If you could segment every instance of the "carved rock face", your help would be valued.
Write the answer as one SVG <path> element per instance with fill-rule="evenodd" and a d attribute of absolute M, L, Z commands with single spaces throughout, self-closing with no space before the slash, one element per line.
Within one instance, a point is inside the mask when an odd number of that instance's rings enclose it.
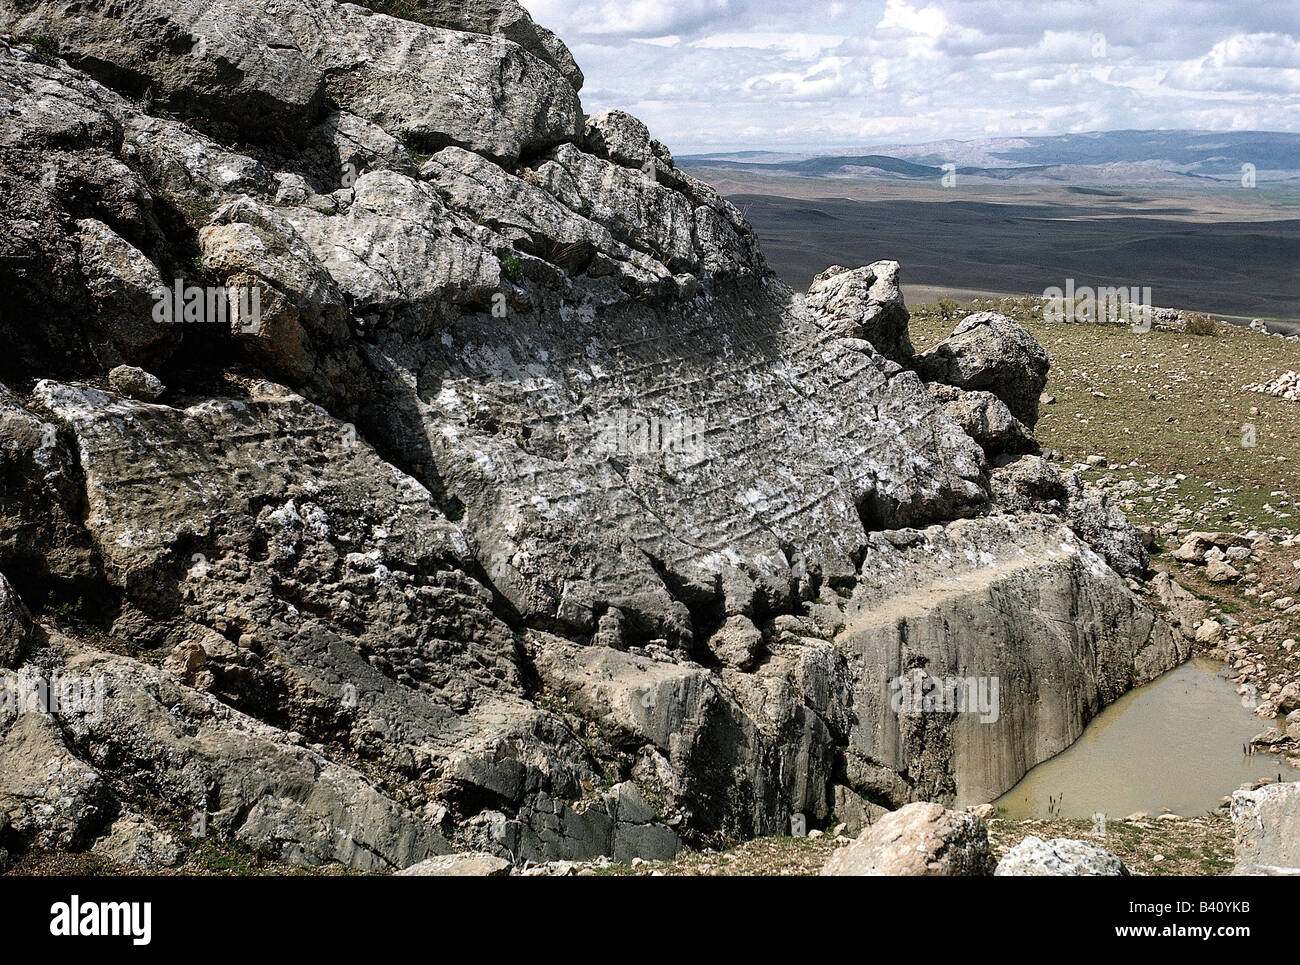
<path fill-rule="evenodd" d="M 0 402 L 0 564 L 2 596 L 91 619 L 101 644 L 52 621 L 30 628 L 44 664 L 108 683 L 113 700 L 57 733 L 27 724 L 0 733 L 19 768 L 0 792 L 17 819 L 0 846 L 78 846 L 113 834 L 109 817 L 152 803 L 142 821 L 202 816 L 218 833 L 287 860 L 395 871 L 457 847 L 520 860 L 672 854 L 683 841 L 786 832 L 793 817 L 827 822 L 839 800 L 869 807 L 994 794 L 1070 741 L 1101 706 L 1186 653 L 1108 565 L 1139 571 L 1121 515 L 1042 461 L 990 469 L 990 453 L 1026 449 L 1047 358 L 1039 345 L 995 317 L 972 317 L 933 352 L 914 357 L 894 262 L 830 272 L 799 298 L 769 274 L 750 226 L 715 190 L 682 172 L 640 121 L 619 111 L 583 117 L 578 72 L 561 44 L 506 0 L 417 1 L 420 24 L 325 0 L 156 1 L 109 14 L 56 2 L 0 6 L 0 29 L 52 38 L 66 64 L 34 48 L 0 43 L 0 176 L 18 202 L 0 211 L 0 328 L 10 344 Z M 890 681 L 916 668 L 1000 678 L 1003 726 L 891 709 Z M 257 291 L 236 316 L 158 319 L 159 304 L 190 289 L 203 294 Z M 33 651 L 17 617 L 0 645 L 0 664 L 30 669 Z M 41 761 L 59 761 L 61 813 L 37 802 Z M 1050 668 L 1063 692 L 1048 699 L 1029 685 Z M 963 390 L 941 405 L 923 379 Z M 1091 654 L 1088 673 L 1062 661 L 1066 651 Z M 1040 700 L 1051 719 L 1027 724 Z"/>

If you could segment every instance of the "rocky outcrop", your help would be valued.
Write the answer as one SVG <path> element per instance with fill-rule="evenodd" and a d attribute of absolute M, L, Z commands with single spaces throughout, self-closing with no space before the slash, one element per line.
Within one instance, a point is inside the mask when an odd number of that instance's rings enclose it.
<path fill-rule="evenodd" d="M 0 6 L 0 28 L 20 36 L 49 38 L 77 65 L 108 86 L 139 96 L 147 91 L 157 104 L 182 113 L 195 112 L 233 124 L 250 141 L 263 142 L 274 135 L 301 142 L 332 105 L 373 122 L 423 151 L 455 143 L 507 161 L 578 136 L 582 114 L 574 86 L 560 71 L 501 34 L 490 36 L 434 27 L 327 0 L 298 0 L 286 5 L 264 0 L 232 0 L 217 6 L 193 0 L 152 0 L 130 4 L 120 10 L 83 9 L 59 0 L 44 3 Z"/>
<path fill-rule="evenodd" d="M 370 5 L 372 9 L 437 27 L 504 37 L 555 68 L 569 80 L 575 91 L 580 91 L 584 80 L 582 72 L 564 43 L 551 31 L 535 23 L 526 10 L 513 0 L 409 0 L 391 4 L 378 0 Z"/>
<path fill-rule="evenodd" d="M 936 804 L 918 803 L 908 805 L 883 817 L 854 841 L 836 851 L 820 873 L 824 876 L 983 876 L 993 873 L 994 862 L 984 824 L 972 814 L 947 810 Z"/>
<path fill-rule="evenodd" d="M 1149 556 L 1141 535 L 1105 493 L 1086 485 L 1078 471 L 1059 469 L 1039 455 L 1027 455 L 1017 458 L 1009 453 L 997 461 L 990 475 L 990 483 L 996 505 L 1006 513 L 1038 512 L 1056 516 L 1068 525 L 1074 533 L 1101 555 L 1109 566 L 1126 577 L 1144 579 L 1149 567 Z"/>
<path fill-rule="evenodd" d="M 176 864 L 180 856 L 180 850 L 171 834 L 161 830 L 150 821 L 136 814 L 129 813 L 123 815 L 113 823 L 108 833 L 95 842 L 94 852 L 118 864 L 147 873 L 155 874 Z"/>
<path fill-rule="evenodd" d="M 1004 855 L 994 871 L 994 876 L 1130 876 L 1131 872 L 1121 859 L 1102 848 L 1089 842 L 1072 839 L 1057 838 L 1044 841 L 1034 836 L 1028 836 Z"/>
<path fill-rule="evenodd" d="M 88 848 L 142 866 L 169 856 L 157 829 L 178 821 L 283 860 L 393 872 L 463 848 L 510 862 L 671 857 L 682 847 L 842 820 L 866 823 L 909 801 L 987 801 L 1072 740 L 1099 707 L 1183 658 L 1186 647 L 1124 584 L 1147 565 L 1140 539 L 1103 497 L 1026 452 L 1047 363 L 1042 347 L 1000 316 L 972 316 L 932 352 L 914 356 L 895 262 L 827 271 L 800 297 L 770 274 L 746 219 L 625 112 L 582 115 L 579 73 L 562 45 L 509 0 L 417 0 L 378 11 L 330 0 L 132 1 L 120 9 L 0 1 L 0 28 L 41 44 L 0 41 L 0 188 L 15 202 L 0 208 L 0 325 L 9 349 L 0 368 L 0 572 L 0 663 L 17 675 L 63 674 L 107 687 L 102 713 L 58 709 L 1 717 L 0 810 L 11 818 L 0 847 Z M 904 680 L 970 682 L 973 706 L 893 704 Z"/>

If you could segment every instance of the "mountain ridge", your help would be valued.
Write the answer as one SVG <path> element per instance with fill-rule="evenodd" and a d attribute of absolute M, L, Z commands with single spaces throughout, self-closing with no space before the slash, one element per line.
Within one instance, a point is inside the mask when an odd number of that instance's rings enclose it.
<path fill-rule="evenodd" d="M 1249 164 L 1258 183 L 1300 179 L 1300 133 L 1259 131 L 1215 132 L 1188 130 L 1124 130 L 1045 136 L 934 141 L 911 145 L 876 145 L 864 149 L 811 153 L 764 151 L 698 153 L 678 156 L 686 167 L 762 171 L 793 176 L 870 179 L 890 178 L 920 180 L 942 178 L 946 165 L 954 165 L 956 174 L 997 180 L 1105 182 L 1118 183 L 1126 179 L 1183 181 L 1204 180 L 1207 185 L 1241 183 Z"/>

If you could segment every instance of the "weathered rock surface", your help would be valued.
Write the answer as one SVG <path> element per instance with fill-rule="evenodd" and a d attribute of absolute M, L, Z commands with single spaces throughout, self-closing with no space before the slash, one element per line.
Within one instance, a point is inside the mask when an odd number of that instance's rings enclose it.
<path fill-rule="evenodd" d="M 994 876 L 1130 876 L 1131 872 L 1121 859 L 1095 844 L 1075 839 L 1056 838 L 1045 841 L 1034 836 L 1028 836 L 1004 855 L 994 871 Z"/>
<path fill-rule="evenodd" d="M 19 674 L 67 673 L 107 687 L 102 713 L 24 713 L 1 720 L 0 811 L 11 818 L 2 847 L 100 848 L 138 865 L 165 858 L 147 824 L 176 819 L 282 859 L 392 872 L 462 849 L 513 862 L 669 857 L 690 843 L 789 831 L 792 818 L 869 822 L 910 801 L 985 802 L 1073 740 L 1102 705 L 1181 660 L 1187 649 L 1124 585 L 1147 566 L 1141 539 L 1101 494 L 1029 455 L 1047 353 L 1000 316 L 972 316 L 935 350 L 914 358 L 895 262 L 828 271 L 801 297 L 769 273 L 748 223 L 718 192 L 676 168 L 671 152 L 626 112 L 582 113 L 581 75 L 563 45 L 510 0 L 412 0 L 403 19 L 328 0 L 147 0 L 119 8 L 0 0 L 0 29 L 45 43 L 0 42 L 1 288 L 0 525 L 0 664 Z M 914 674 L 998 683 L 995 707 L 894 709 L 895 682 Z M 248 316 L 159 320 L 160 305 L 186 291 L 249 293 Z M 101 644 L 60 631 L 60 613 L 92 624 Z M 937 854 L 935 867 L 980 865 Z"/>
<path fill-rule="evenodd" d="M 21 662 L 33 633 L 33 627 L 31 615 L 17 594 L 7 577 L 0 573 L 0 670 L 15 667 Z"/>
<path fill-rule="evenodd" d="M 994 863 L 984 824 L 972 814 L 947 810 L 934 803 L 914 803 L 883 816 L 852 843 L 836 851 L 821 872 L 823 876 L 982 876 L 993 873 Z"/>
<path fill-rule="evenodd" d="M 148 873 L 156 873 L 177 863 L 181 852 L 170 833 L 162 831 L 147 819 L 135 814 L 125 814 L 117 819 L 111 826 L 109 833 L 95 842 L 91 850 L 119 864 Z"/>
<path fill-rule="evenodd" d="M 1238 790 L 1232 795 L 1231 816 L 1234 827 L 1234 846 L 1236 862 L 1233 875 L 1277 875 L 1300 876 L 1300 783 L 1270 784 L 1255 790 Z"/>
<path fill-rule="evenodd" d="M 136 366 L 119 365 L 108 372 L 109 382 L 116 391 L 142 401 L 150 402 L 155 401 L 165 392 L 165 386 L 157 377 Z"/>
<path fill-rule="evenodd" d="M 999 460 L 990 474 L 990 483 L 996 506 L 1007 513 L 1035 512 L 1053 515 L 1061 519 L 1085 542 L 1104 558 L 1109 566 L 1125 576 L 1144 578 L 1149 565 L 1149 558 L 1142 536 L 1105 493 L 1086 485 L 1078 472 L 1058 469 L 1040 455 L 1025 455 L 1015 459 L 1009 454 Z"/>
<path fill-rule="evenodd" d="M 568 79 L 576 91 L 580 91 L 585 78 L 565 44 L 551 31 L 535 23 L 526 10 L 513 0 L 410 0 L 410 9 L 416 16 L 411 18 L 430 25 L 456 30 L 502 36 L 554 67 Z"/>
<path fill-rule="evenodd" d="M 846 763 L 851 784 L 875 801 L 897 805 L 916 800 L 937 800 L 962 806 L 992 800 L 1034 765 L 1068 747 L 1097 712 L 1135 685 L 1148 681 L 1186 658 L 1190 646 L 1129 591 L 1124 582 L 1094 550 L 1050 516 L 992 516 L 928 529 L 879 533 L 869 544 L 837 644 L 847 660 L 854 698 Z M 951 680 L 993 699 L 989 704 L 908 710 L 896 706 L 905 681 L 941 689 Z"/>
<path fill-rule="evenodd" d="M 991 457 L 1007 453 L 1035 452 L 1039 448 L 1030 430 L 1011 414 L 1004 402 L 990 392 L 976 391 L 965 391 L 939 383 L 931 383 L 928 387 L 945 412 L 973 439 L 984 449 L 986 455 Z"/>
<path fill-rule="evenodd" d="M 1047 353 L 1027 331 L 1007 317 L 991 312 L 981 312 L 967 317 L 954 329 L 954 333 L 916 359 L 916 368 L 929 381 L 940 382 L 963 389 L 989 391 L 1003 401 L 1015 417 L 1031 429 L 1036 425 L 1040 396 L 1046 384 L 1050 363 Z"/>
<path fill-rule="evenodd" d="M 44 3 L 0 6 L 0 30 L 28 37 L 45 36 L 58 43 L 70 60 L 104 83 L 139 94 L 148 89 L 163 106 L 221 116 L 255 142 L 274 134 L 300 141 L 331 104 L 370 120 L 425 150 L 455 143 L 509 161 L 579 135 L 582 116 L 574 86 L 559 70 L 500 35 L 490 37 L 411 22 L 331 0 L 300 0 L 284 5 L 265 0 L 234 0 L 215 6 L 194 0 L 157 0 L 129 5 L 120 12 L 76 7 L 59 0 Z"/>
<path fill-rule="evenodd" d="M 87 845 L 104 816 L 107 800 L 104 778 L 96 769 L 78 758 L 68 747 L 56 721 L 39 711 L 15 713 L 8 707 L 0 717 L 0 758 L 5 762 L 0 772 L 0 811 L 9 815 L 8 843 L 45 849 L 74 849 Z M 12 677 L 6 676 L 6 687 L 16 687 Z"/>
<path fill-rule="evenodd" d="M 509 874 L 512 866 L 508 860 L 486 853 L 457 853 L 428 859 L 396 873 L 399 876 L 504 876 Z"/>
<path fill-rule="evenodd" d="M 838 336 L 867 340 L 883 356 L 907 367 L 915 356 L 908 329 L 909 317 L 899 287 L 900 267 L 897 262 L 881 261 L 868 266 L 850 270 L 838 265 L 827 269 L 816 277 L 804 301 L 815 320 Z"/>

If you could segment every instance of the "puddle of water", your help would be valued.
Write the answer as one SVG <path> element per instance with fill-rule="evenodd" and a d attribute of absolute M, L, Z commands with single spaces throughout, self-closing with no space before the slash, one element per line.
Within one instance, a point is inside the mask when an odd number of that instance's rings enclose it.
<path fill-rule="evenodd" d="M 1080 739 L 1060 754 L 1032 768 L 1020 782 L 995 802 L 1008 816 L 1016 819 L 1049 817 L 1049 796 L 1058 800 L 1057 816 L 1085 819 L 1102 812 L 1113 820 L 1141 810 L 1154 815 L 1164 808 L 1183 816 L 1196 816 L 1218 807 L 1221 799 L 1249 780 L 1280 775 L 1285 782 L 1300 779 L 1300 773 L 1278 758 L 1262 754 L 1243 756 L 1241 746 L 1270 725 L 1243 707 L 1233 685 L 1220 675 L 1223 664 L 1196 656 L 1188 663 L 1129 693 L 1103 711 L 1086 728 Z"/>

